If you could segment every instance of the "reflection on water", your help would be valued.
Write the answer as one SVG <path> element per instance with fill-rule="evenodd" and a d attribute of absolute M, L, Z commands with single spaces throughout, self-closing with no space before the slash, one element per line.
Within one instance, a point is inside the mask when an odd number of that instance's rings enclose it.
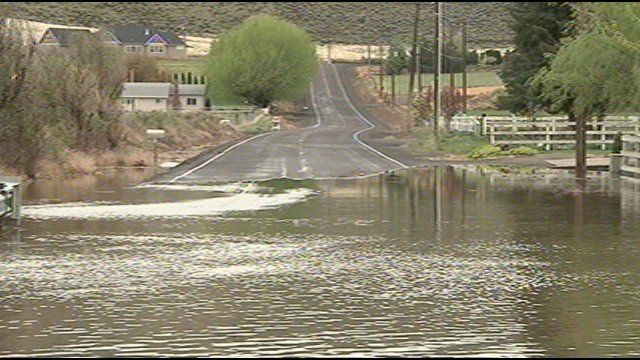
<path fill-rule="evenodd" d="M 268 181 L 247 192 L 247 183 L 197 188 L 134 186 L 145 174 L 96 178 L 89 184 L 34 184 L 26 190 L 30 204 L 22 230 L 0 237 L 0 355 L 84 356 L 137 355 L 533 355 L 562 356 L 639 355 L 640 349 L 639 217 L 640 185 L 624 180 L 609 181 L 605 174 L 593 174 L 584 191 L 574 186 L 570 173 L 525 169 L 444 167 L 355 180 L 300 181 Z M 219 201 L 247 194 L 274 201 L 266 208 L 220 208 Z M 155 202 L 174 209 L 158 217 L 122 212 L 128 206 L 148 206 Z M 216 211 L 180 216 L 185 203 L 203 202 Z M 281 202 L 281 196 L 297 191 L 316 194 Z M 103 209 L 116 206 L 119 216 L 104 216 Z M 76 203 L 73 217 L 63 211 L 69 202 Z"/>

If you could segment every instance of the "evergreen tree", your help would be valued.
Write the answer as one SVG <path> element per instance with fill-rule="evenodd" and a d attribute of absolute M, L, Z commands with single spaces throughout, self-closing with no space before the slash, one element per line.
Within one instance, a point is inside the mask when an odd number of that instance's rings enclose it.
<path fill-rule="evenodd" d="M 407 49 L 403 46 L 399 44 L 395 44 L 390 47 L 389 55 L 385 64 L 386 72 L 389 75 L 393 74 L 397 75 L 402 74 L 403 70 L 408 69 L 411 59 L 407 53 Z"/>
<path fill-rule="evenodd" d="M 547 104 L 541 97 L 538 89 L 531 84 L 531 80 L 536 73 L 549 65 L 550 54 L 556 53 L 560 45 L 560 40 L 568 35 L 573 13 L 571 5 L 566 2 L 520 2 L 513 5 L 511 27 L 515 34 L 515 50 L 504 59 L 503 69 L 498 73 L 506 87 L 506 94 L 498 99 L 500 107 L 516 113 L 533 113 Z"/>

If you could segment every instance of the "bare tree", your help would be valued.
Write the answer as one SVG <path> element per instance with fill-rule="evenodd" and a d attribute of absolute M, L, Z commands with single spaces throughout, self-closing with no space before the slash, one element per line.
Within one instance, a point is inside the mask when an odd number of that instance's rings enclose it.
<path fill-rule="evenodd" d="M 45 128 L 41 119 L 32 116 L 35 103 L 31 96 L 34 87 L 33 76 L 34 62 L 36 57 L 34 43 L 24 40 L 31 38 L 24 30 L 0 19 L 0 164 L 22 171 L 28 175 L 34 175 L 36 160 L 42 156 L 46 149 L 46 139 Z"/>

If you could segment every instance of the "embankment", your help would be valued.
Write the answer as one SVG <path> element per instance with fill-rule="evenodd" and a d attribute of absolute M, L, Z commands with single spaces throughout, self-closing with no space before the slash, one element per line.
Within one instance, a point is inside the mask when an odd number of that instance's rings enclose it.
<path fill-rule="evenodd" d="M 149 112 L 151 113 L 129 113 L 123 115 L 123 127 L 119 135 L 121 137 L 117 147 L 102 151 L 81 151 L 66 147 L 55 148 L 45 156 L 37 161 L 35 178 L 42 178 L 63 177 L 94 173 L 104 169 L 118 167 L 150 167 L 153 162 L 153 143 L 146 137 L 146 129 L 164 129 L 167 135 L 157 143 L 159 163 L 168 162 L 181 162 L 196 155 L 210 147 L 222 144 L 243 137 L 242 133 L 235 130 L 231 127 L 220 123 L 221 118 L 207 113 Z M 0 170 L 4 174 L 25 176 L 16 169 L 5 168 Z"/>

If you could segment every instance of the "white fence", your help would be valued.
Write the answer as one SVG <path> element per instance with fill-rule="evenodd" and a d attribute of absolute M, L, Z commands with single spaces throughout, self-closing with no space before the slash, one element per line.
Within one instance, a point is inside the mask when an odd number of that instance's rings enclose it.
<path fill-rule="evenodd" d="M 480 117 L 470 116 L 454 116 L 451 120 L 450 127 L 452 131 L 463 132 L 478 132 L 480 128 L 482 122 Z"/>
<path fill-rule="evenodd" d="M 483 134 L 489 136 L 492 144 L 499 145 L 507 144 L 512 145 L 544 145 L 547 150 L 551 150 L 554 145 L 570 145 L 575 144 L 575 122 L 568 121 L 567 117 L 558 116 L 541 117 L 532 119 L 523 117 L 503 116 L 489 116 L 480 119 Z M 600 145 L 603 150 L 615 142 L 615 137 L 619 134 L 625 135 L 630 134 L 640 134 L 640 116 L 606 116 L 601 122 L 596 119 L 589 120 L 586 125 L 587 143 Z"/>
<path fill-rule="evenodd" d="M 640 178 L 640 136 L 632 135 L 626 135 L 622 137 L 623 145 L 623 149 L 621 153 L 622 157 L 622 162 L 620 168 L 622 175 Z"/>

